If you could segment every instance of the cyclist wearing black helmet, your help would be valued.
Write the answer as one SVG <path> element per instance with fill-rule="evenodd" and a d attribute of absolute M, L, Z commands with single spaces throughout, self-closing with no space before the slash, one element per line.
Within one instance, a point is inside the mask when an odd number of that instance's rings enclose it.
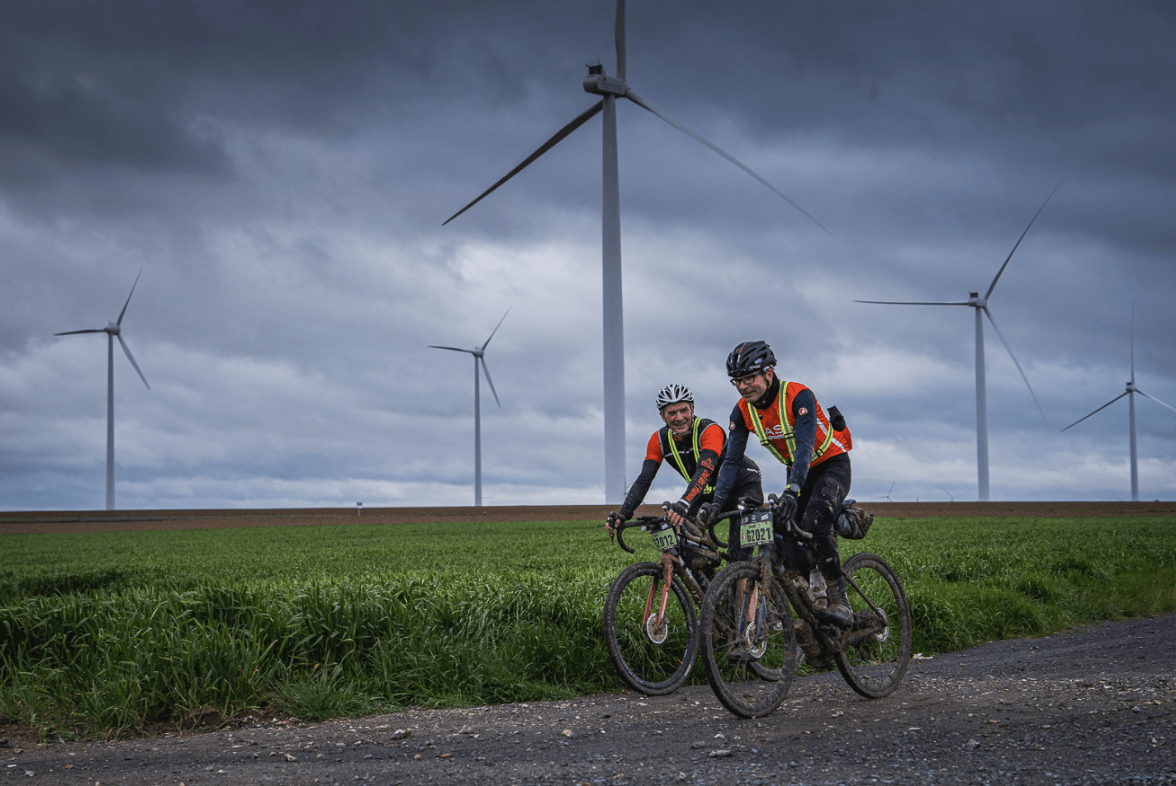
<path fill-rule="evenodd" d="M 615 525 L 628 520 L 643 501 L 663 461 L 674 467 L 688 483 L 682 498 L 672 505 L 669 518 L 676 525 L 680 525 L 682 519 L 694 516 L 702 504 L 711 500 L 717 475 L 722 464 L 726 436 L 719 424 L 707 419 L 695 417 L 693 394 L 683 385 L 671 384 L 659 391 L 656 402 L 664 427 L 653 433 L 648 442 L 646 456 L 640 473 L 630 489 L 619 511 L 610 513 L 606 521 L 606 532 L 611 536 Z M 758 467 L 750 458 L 742 457 L 732 472 L 731 483 L 741 497 L 749 497 L 762 503 L 763 495 Z M 703 549 L 697 554 L 687 555 L 689 567 L 717 567 L 718 559 L 714 552 Z"/>
<path fill-rule="evenodd" d="M 799 383 L 783 381 L 775 375 L 776 358 L 769 345 L 762 341 L 740 343 L 727 358 L 727 373 L 742 397 L 731 413 L 726 459 L 733 467 L 743 457 L 749 436 L 754 433 L 765 448 L 788 467 L 788 483 L 775 506 L 778 523 L 793 517 L 802 529 L 813 534 L 819 569 L 827 586 L 828 605 L 823 614 L 824 620 L 845 628 L 853 623 L 853 613 L 846 599 L 846 587 L 833 529 L 851 483 L 850 447 L 852 438 L 836 411 L 833 424 L 810 389 Z M 738 501 L 739 497 L 731 494 L 736 480 L 725 464 L 719 475 L 711 507 L 704 511 L 704 518 L 717 513 L 728 500 Z"/>

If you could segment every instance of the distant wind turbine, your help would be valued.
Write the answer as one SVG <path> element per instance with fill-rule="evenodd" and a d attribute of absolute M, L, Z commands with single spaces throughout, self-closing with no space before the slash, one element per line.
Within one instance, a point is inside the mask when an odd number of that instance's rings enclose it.
<path fill-rule="evenodd" d="M 591 65 L 582 86 L 586 92 L 601 96 L 601 100 L 571 121 L 505 176 L 443 223 L 449 223 L 513 177 L 603 109 L 603 134 L 602 256 L 603 276 L 603 360 L 605 440 L 605 493 L 607 502 L 619 502 L 625 497 L 627 486 L 624 470 L 625 428 L 624 399 L 624 363 L 619 186 L 616 119 L 616 98 L 627 99 L 698 141 L 738 167 L 782 198 L 827 232 L 819 222 L 762 177 L 738 160 L 633 92 L 626 82 L 625 0 L 618 0 L 615 21 L 615 41 L 617 60 L 617 76 L 609 78 L 602 65 Z"/>
<path fill-rule="evenodd" d="M 149 385 L 137 364 L 121 334 L 121 323 L 142 271 L 142 269 L 136 278 L 126 302 L 116 321 L 101 329 L 89 329 L 63 332 L 55 334 L 56 336 L 89 333 L 106 333 L 108 337 L 108 369 L 107 432 L 106 498 L 106 510 L 115 510 L 114 465 L 114 401 L 113 342 L 116 337 L 130 362 L 149 390 Z"/>
<path fill-rule="evenodd" d="M 466 349 L 454 347 L 432 345 L 428 347 L 472 354 L 474 359 L 475 441 L 475 506 L 482 506 L 481 461 L 480 412 L 480 384 L 479 365 L 484 374 L 497 403 L 502 408 L 484 359 L 484 353 L 486 348 L 509 312 L 509 307 L 506 313 L 492 332 L 484 344 L 473 349 Z"/>
<path fill-rule="evenodd" d="M 1139 502 L 1137 456 L 1136 424 L 1134 398 L 1134 394 L 1142 395 L 1169 409 L 1176 411 L 1176 407 L 1167 404 L 1144 392 L 1135 385 L 1133 339 L 1134 329 L 1134 313 L 1132 316 L 1130 351 L 1131 377 L 1127 383 L 1125 392 L 1100 407 L 1062 430 L 1063 432 L 1083 421 L 1127 395 L 1129 404 L 1129 431 L 1131 487 L 1132 501 Z"/>
<path fill-rule="evenodd" d="M 910 302 L 859 300 L 854 302 L 874 304 L 952 306 L 969 306 L 975 308 L 975 357 L 978 479 L 979 500 L 985 502 L 990 500 L 989 476 L 988 439 L 983 322 L 982 316 L 986 316 L 998 337 L 1008 352 L 1027 386 L 1044 422 L 1048 422 L 1028 380 L 1009 344 L 994 321 L 988 306 L 988 302 L 996 285 L 1020 243 L 1057 189 L 1060 183 L 1048 197 L 1031 220 L 994 278 L 984 296 L 980 297 L 978 292 L 971 292 L 968 301 L 944 302 Z"/>

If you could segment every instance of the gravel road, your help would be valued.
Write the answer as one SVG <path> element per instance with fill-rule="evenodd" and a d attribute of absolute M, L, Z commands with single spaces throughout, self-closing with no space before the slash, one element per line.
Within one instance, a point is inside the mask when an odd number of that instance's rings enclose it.
<path fill-rule="evenodd" d="M 1176 615 L 1109 623 L 1046 638 L 998 642 L 961 652 L 913 661 L 904 684 L 890 698 L 862 700 L 833 672 L 796 679 L 788 699 L 771 717 L 739 721 L 720 706 L 706 685 L 689 687 L 667 697 L 649 698 L 628 692 L 563 701 L 448 710 L 420 710 L 312 725 L 291 722 L 116 742 L 25 744 L 9 740 L 0 746 L 0 782 L 106 785 L 397 784 L 664 784 L 1176 784 Z"/>

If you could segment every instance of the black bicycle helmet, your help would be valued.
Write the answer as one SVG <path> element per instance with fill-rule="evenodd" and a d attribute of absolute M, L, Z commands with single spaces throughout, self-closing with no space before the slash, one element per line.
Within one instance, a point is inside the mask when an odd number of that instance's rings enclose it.
<path fill-rule="evenodd" d="M 684 386 L 675 383 L 668 385 L 659 391 L 656 398 L 656 404 L 659 412 L 669 405 L 682 402 L 694 404 L 694 399 L 690 390 Z"/>
<path fill-rule="evenodd" d="M 769 345 L 763 341 L 740 342 L 729 355 L 726 363 L 728 376 L 733 379 L 740 378 L 763 372 L 769 367 L 775 366 L 777 361 Z"/>

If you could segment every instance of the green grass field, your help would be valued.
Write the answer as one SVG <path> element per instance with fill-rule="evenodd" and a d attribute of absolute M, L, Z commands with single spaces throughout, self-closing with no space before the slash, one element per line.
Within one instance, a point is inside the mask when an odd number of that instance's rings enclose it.
<path fill-rule="evenodd" d="M 5 535 L 0 542 L 0 710 L 13 722 L 37 725 L 44 734 L 118 736 L 163 723 L 178 726 L 207 708 L 227 717 L 267 709 L 313 720 L 414 706 L 453 706 L 561 698 L 620 688 L 600 638 L 601 608 L 610 582 L 624 565 L 657 556 L 645 537 L 633 532 L 634 557 L 609 544 L 597 522 L 314 526 L 51 535 Z M 932 655 L 998 639 L 1047 634 L 1086 622 L 1176 612 L 1176 517 L 1168 518 L 945 518 L 879 520 L 863 542 L 842 541 L 842 557 L 866 549 L 888 560 L 903 580 L 914 616 L 914 651 Z M 705 681 L 699 667 L 691 679 Z"/>

